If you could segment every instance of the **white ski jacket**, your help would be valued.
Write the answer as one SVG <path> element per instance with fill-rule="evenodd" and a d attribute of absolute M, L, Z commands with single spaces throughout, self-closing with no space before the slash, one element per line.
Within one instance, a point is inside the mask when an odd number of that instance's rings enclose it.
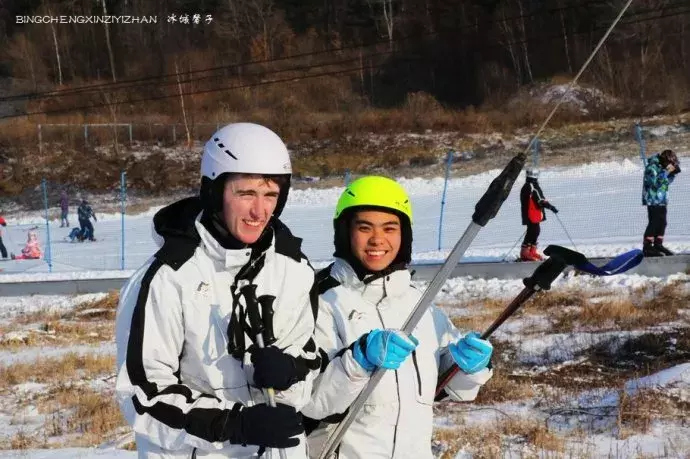
<path fill-rule="evenodd" d="M 192 198 L 174 204 L 161 211 L 154 220 L 157 232 L 165 238 L 165 243 L 159 252 L 133 275 L 122 289 L 116 322 L 117 360 L 118 369 L 116 396 L 126 419 L 134 430 L 140 458 L 170 459 L 195 458 L 219 459 L 257 457 L 258 447 L 214 441 L 213 431 L 218 429 L 218 421 L 237 404 L 248 406 L 267 402 L 262 392 L 253 385 L 253 367 L 246 351 L 242 362 L 228 353 L 228 331 L 233 309 L 232 285 L 238 272 L 250 259 L 251 249 L 225 250 L 198 221 L 200 204 Z M 313 270 L 300 250 L 301 240 L 291 235 L 285 226 L 277 221 L 272 240 L 259 259 L 263 266 L 254 279 L 258 295 L 275 295 L 273 323 L 276 345 L 291 355 L 304 358 L 311 370 L 304 380 L 281 392 L 276 392 L 276 401 L 300 408 L 309 400 L 313 379 L 318 375 L 319 361 L 313 339 L 314 319 L 309 294 L 314 278 Z M 290 458 L 306 458 L 306 441 L 301 439 L 300 445 L 287 451 Z M 252 337 L 245 335 L 246 347 L 252 344 Z M 272 457 L 269 449 L 263 457 Z"/>
<path fill-rule="evenodd" d="M 368 381 L 370 375 L 352 358 L 352 344 L 365 333 L 377 328 L 401 328 L 421 295 L 419 291 L 410 285 L 411 274 L 406 270 L 400 270 L 366 284 L 359 280 L 351 266 L 337 257 L 335 263 L 328 269 L 317 274 L 316 288 L 319 294 L 316 336 L 317 344 L 327 356 L 322 354 L 322 373 L 316 381 L 311 401 L 302 410 L 304 415 L 314 419 L 325 420 L 309 437 L 309 457 L 317 457 L 327 436 Z M 446 346 L 462 337 L 442 311 L 432 305 L 412 333 L 420 342 L 413 354 L 395 371 L 388 370 L 345 435 L 337 452 L 340 459 L 403 458 L 423 459 L 432 457 L 431 447 L 433 414 L 432 409 L 439 370 L 445 371 L 454 363 Z M 460 371 L 452 380 L 445 390 L 453 399 L 461 401 L 474 400 L 479 389 L 492 375 L 492 370 L 486 369 L 471 376 Z"/>

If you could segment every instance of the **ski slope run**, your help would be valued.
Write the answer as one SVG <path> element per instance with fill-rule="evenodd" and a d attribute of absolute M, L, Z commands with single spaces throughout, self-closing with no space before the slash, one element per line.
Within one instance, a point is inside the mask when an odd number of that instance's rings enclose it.
<path fill-rule="evenodd" d="M 647 222 L 646 208 L 641 205 L 641 183 L 643 171 L 641 163 L 625 159 L 620 161 L 593 163 L 576 167 L 550 168 L 541 172 L 540 181 L 547 199 L 560 210 L 557 216 L 548 211 L 539 240 L 542 249 L 549 244 L 572 246 L 571 237 L 578 250 L 589 256 L 608 256 L 641 246 L 642 235 Z M 441 250 L 438 250 L 439 224 L 444 179 L 398 178 L 411 196 L 414 215 L 414 257 L 416 261 L 437 261 L 445 257 L 469 223 L 476 203 L 500 170 L 491 170 L 482 174 L 449 180 L 443 217 Z M 121 214 L 100 215 L 96 227 L 96 242 L 72 243 L 65 240 L 69 228 L 60 228 L 57 221 L 50 224 L 52 271 L 135 269 L 154 253 L 157 247 L 152 236 L 152 217 L 159 208 L 152 208 L 149 212 L 124 218 L 124 245 L 122 239 Z M 297 236 L 304 238 L 304 252 L 315 262 L 329 260 L 332 254 L 332 219 L 334 208 L 342 188 L 318 189 L 292 190 L 283 218 Z M 520 216 L 519 190 L 525 181 L 522 173 L 497 216 L 478 235 L 463 260 L 468 261 L 499 261 L 516 258 L 524 231 Z M 690 179 L 682 172 L 670 187 L 669 222 L 666 241 L 671 250 L 690 252 Z M 42 246 L 46 246 L 46 225 L 39 213 L 22 222 L 25 226 L 7 226 L 4 239 L 9 250 L 18 253 L 26 239 L 25 229 L 30 224 L 38 224 Z M 48 271 L 45 260 L 7 261 L 0 264 L 3 273 L 17 272 Z"/>

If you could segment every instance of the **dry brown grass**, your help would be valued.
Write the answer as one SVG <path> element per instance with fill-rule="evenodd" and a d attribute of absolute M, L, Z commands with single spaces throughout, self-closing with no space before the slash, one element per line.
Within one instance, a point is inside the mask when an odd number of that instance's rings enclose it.
<path fill-rule="evenodd" d="M 0 349 L 6 349 L 17 350 L 23 347 L 49 344 L 55 346 L 64 346 L 76 344 L 92 344 L 107 341 L 112 341 L 114 334 L 113 322 L 116 313 L 119 296 L 119 292 L 111 290 L 104 298 L 79 304 L 73 309 L 67 312 L 39 311 L 19 316 L 10 325 L 3 327 L 0 333 L 5 338 L 0 341 Z M 22 331 L 22 339 L 7 339 L 6 334 L 12 331 Z M 38 327 L 32 328 L 26 326 L 38 324 Z"/>
<path fill-rule="evenodd" d="M 566 289 L 564 290 L 556 291 L 540 292 L 536 294 L 525 304 L 524 309 L 527 312 L 534 312 L 539 314 L 547 312 L 557 314 L 566 307 L 574 307 L 576 308 L 585 306 L 593 293 L 578 289 Z"/>
<path fill-rule="evenodd" d="M 690 301 L 690 293 L 682 283 L 677 282 L 663 286 L 649 299 L 639 300 L 643 292 L 637 291 L 625 298 L 602 299 L 601 301 L 591 302 L 586 293 L 561 298 L 562 304 L 576 306 L 556 315 L 554 326 L 554 331 L 573 331 L 581 328 L 603 330 L 611 329 L 618 330 L 633 330 L 675 321 L 680 318 L 679 310 L 686 308 Z"/>
<path fill-rule="evenodd" d="M 564 453 L 566 449 L 566 441 L 551 431 L 542 423 L 529 419 L 503 418 L 491 424 L 484 424 L 480 426 L 473 426 L 463 425 L 450 429 L 437 429 L 434 434 L 434 440 L 444 443 L 448 447 L 439 458 L 448 459 L 455 457 L 458 451 L 463 448 L 475 458 L 480 459 L 491 459 L 502 456 L 505 451 L 504 437 L 519 437 L 521 441 L 530 445 L 536 450 L 534 457 L 548 457 L 557 453 Z"/>
<path fill-rule="evenodd" d="M 54 391 L 51 395 L 53 410 L 67 410 L 70 414 L 64 424 L 62 424 L 63 433 L 80 433 L 76 443 L 70 442 L 75 446 L 90 446 L 101 443 L 110 432 L 126 424 L 118 405 L 111 395 L 101 394 L 85 388 L 62 387 Z M 61 435 L 57 431 L 52 435 Z"/>
<path fill-rule="evenodd" d="M 99 393 L 85 387 L 59 384 L 51 388 L 47 393 L 37 395 L 33 402 L 47 418 L 44 430 L 41 432 L 46 441 L 53 437 L 70 436 L 69 445 L 74 447 L 99 445 L 112 433 L 126 424 L 118 405 L 111 394 Z M 53 442 L 52 446 L 62 446 Z"/>
<path fill-rule="evenodd" d="M 58 358 L 40 358 L 32 362 L 23 362 L 0 366 L 0 391 L 7 390 L 14 385 L 27 382 L 58 384 L 76 380 L 89 379 L 113 373 L 115 368 L 115 355 L 102 355 L 69 353 Z"/>
<path fill-rule="evenodd" d="M 661 391 L 653 390 L 642 390 L 633 395 L 629 395 L 622 390 L 620 400 L 618 422 L 618 438 L 624 439 L 632 435 L 648 433 L 652 425 L 656 421 L 687 422 L 687 414 L 690 409 L 690 402 L 678 400 Z"/>
<path fill-rule="evenodd" d="M 452 316 L 451 321 L 459 330 L 484 330 L 490 325 L 507 305 L 507 301 L 489 298 L 480 300 L 473 300 L 466 303 L 462 302 L 452 307 L 463 311 L 467 314 Z"/>
<path fill-rule="evenodd" d="M 537 394 L 536 387 L 529 378 L 523 377 L 511 376 L 505 372 L 498 368 L 494 368 L 494 375 L 481 389 L 478 394 L 476 401 L 477 404 L 484 405 L 519 400 L 526 400 L 533 397 Z"/>

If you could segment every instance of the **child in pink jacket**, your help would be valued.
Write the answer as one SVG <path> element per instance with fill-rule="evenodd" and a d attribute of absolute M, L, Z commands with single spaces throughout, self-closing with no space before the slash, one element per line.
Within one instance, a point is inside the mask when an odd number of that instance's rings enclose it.
<path fill-rule="evenodd" d="M 42 251 L 39 243 L 38 236 L 35 230 L 29 230 L 27 237 L 27 242 L 25 246 L 22 250 L 21 255 L 11 257 L 14 259 L 40 259 L 42 256 Z"/>

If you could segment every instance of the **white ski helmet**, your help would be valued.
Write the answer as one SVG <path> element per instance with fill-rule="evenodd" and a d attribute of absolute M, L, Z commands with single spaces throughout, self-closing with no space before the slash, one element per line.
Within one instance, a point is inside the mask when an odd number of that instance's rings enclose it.
<path fill-rule="evenodd" d="M 526 169 L 526 177 L 529 178 L 538 179 L 539 177 L 539 169 L 535 167 L 531 167 L 531 168 Z"/>
<path fill-rule="evenodd" d="M 248 174 L 255 174 L 267 176 L 286 176 L 288 185 L 282 187 L 274 215 L 278 216 L 285 204 L 289 187 L 289 181 L 291 174 L 291 163 L 287 148 L 285 144 L 276 133 L 266 127 L 252 123 L 231 123 L 217 130 L 205 144 L 201 162 L 201 171 L 202 181 L 200 195 L 205 208 L 216 212 L 222 210 L 222 197 L 226 176 L 231 173 Z"/>

